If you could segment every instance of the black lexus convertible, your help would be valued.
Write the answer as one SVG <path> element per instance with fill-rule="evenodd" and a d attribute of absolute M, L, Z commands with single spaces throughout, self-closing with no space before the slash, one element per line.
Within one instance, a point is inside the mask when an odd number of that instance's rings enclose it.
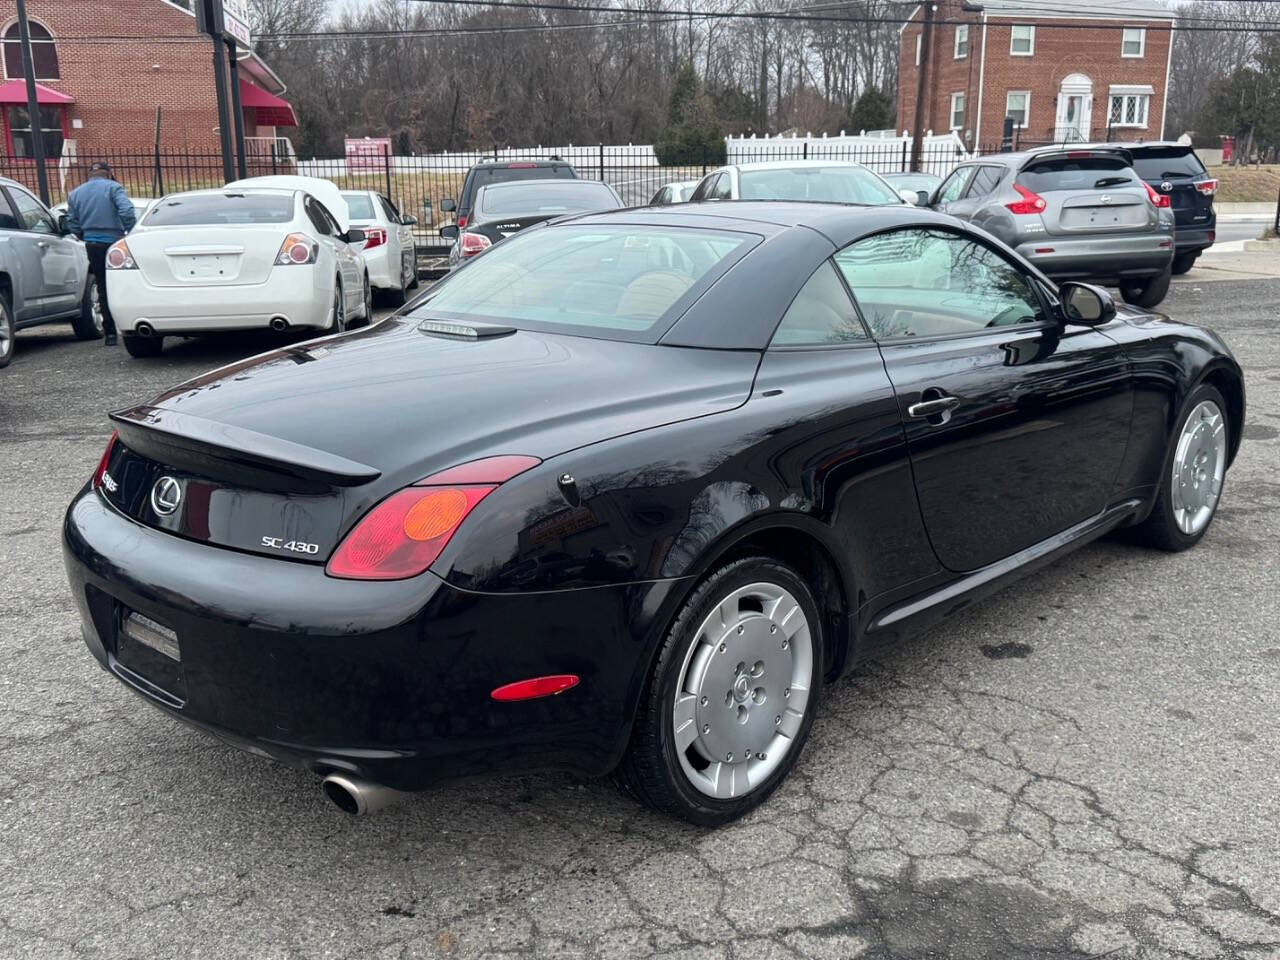
<path fill-rule="evenodd" d="M 271 352 L 200 377 L 112 417 L 117 432 L 65 518 L 65 560 L 90 651 L 115 676 L 165 711 L 244 747 L 315 771 L 338 806 L 360 813 L 447 776 L 544 768 L 607 774 L 654 808 L 704 825 L 725 822 L 762 802 L 795 764 L 827 682 L 860 657 L 922 628 L 1068 551 L 1116 529 L 1158 549 L 1187 549 L 1207 531 L 1240 439 L 1245 403 L 1240 367 L 1213 332 L 1114 304 L 1104 291 L 1078 283 L 1055 285 L 990 237 L 950 218 L 906 206 L 873 208 L 746 202 L 609 212 L 532 228 L 487 251 L 380 325 Z"/>

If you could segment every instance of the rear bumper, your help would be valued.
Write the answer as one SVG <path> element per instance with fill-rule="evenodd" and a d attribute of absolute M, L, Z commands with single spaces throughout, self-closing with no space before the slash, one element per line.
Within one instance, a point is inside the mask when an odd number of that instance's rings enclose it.
<path fill-rule="evenodd" d="M 282 280 L 274 275 L 263 284 L 214 286 L 191 285 L 160 287 L 147 283 L 138 270 L 114 270 L 107 273 L 109 307 L 118 329 L 126 333 L 133 332 L 139 323 L 147 321 L 158 334 L 182 334 L 268 328 L 273 318 L 282 317 L 293 327 L 324 328 L 332 305 L 332 287 L 317 286 L 312 268 L 303 266 L 283 268 L 298 271 L 295 277 Z"/>
<path fill-rule="evenodd" d="M 400 265 L 392 258 L 390 244 L 382 244 L 372 250 L 363 252 L 365 263 L 371 286 L 376 289 L 389 290 L 397 290 L 401 288 Z"/>
<path fill-rule="evenodd" d="M 1178 254 L 1185 254 L 1204 250 L 1211 246 L 1214 242 L 1216 230 L 1216 218 L 1211 218 L 1209 221 L 1185 226 L 1180 225 L 1176 228 L 1175 239 L 1175 249 Z"/>
<path fill-rule="evenodd" d="M 567 769 L 594 776 L 613 768 L 628 740 L 636 680 L 647 668 L 647 645 L 639 640 L 637 611 L 660 608 L 677 581 L 539 594 L 476 594 L 455 589 L 430 573 L 405 581 L 375 583 L 331 579 L 319 565 L 260 557 L 191 542 L 136 523 L 118 513 L 95 492 L 85 489 L 70 505 L 64 523 L 64 561 L 89 650 L 104 668 L 163 711 L 245 749 L 324 774 L 338 769 L 401 790 L 419 790 L 443 778 L 496 771 Z M 123 607 L 171 628 L 179 639 L 181 663 L 164 662 L 172 677 L 121 663 L 117 628 Z M 575 673 L 581 684 L 555 697 L 516 703 L 495 703 L 488 693 L 506 682 L 553 673 Z"/>
<path fill-rule="evenodd" d="M 1144 236 L 1097 239 L 1065 238 L 1049 235 L 1019 244 L 1016 248 L 1018 252 L 1049 276 L 1057 280 L 1077 279 L 1113 283 L 1121 279 L 1135 279 L 1158 275 L 1168 269 L 1174 252 L 1171 238 L 1166 234 L 1149 234 Z"/>

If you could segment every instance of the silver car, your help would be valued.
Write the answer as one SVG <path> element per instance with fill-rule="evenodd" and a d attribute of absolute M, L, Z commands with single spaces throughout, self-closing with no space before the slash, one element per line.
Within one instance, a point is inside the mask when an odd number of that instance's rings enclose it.
<path fill-rule="evenodd" d="M 864 165 L 850 161 L 834 160 L 798 160 L 764 161 L 728 165 L 709 172 L 694 191 L 688 202 L 727 200 L 780 200 L 870 205 L 901 205 L 911 200 L 888 185 L 880 176 Z"/>
<path fill-rule="evenodd" d="M 1049 147 L 1018 153 L 994 154 L 958 165 L 932 195 L 932 208 L 977 224 L 1006 243 L 1054 280 L 1083 280 L 1117 286 L 1127 302 L 1148 308 L 1157 306 L 1169 289 L 1175 221 L 1169 209 L 1157 207 L 1152 189 L 1133 171 L 1129 152 L 1119 147 Z"/>
<path fill-rule="evenodd" d="M 88 260 L 84 245 L 66 234 L 63 218 L 56 216 L 22 185 L 8 178 L 0 178 L 0 367 L 7 366 L 14 353 L 16 330 L 48 322 L 69 321 L 78 339 L 102 338 L 102 316 L 98 306 L 96 285 L 88 282 Z"/>

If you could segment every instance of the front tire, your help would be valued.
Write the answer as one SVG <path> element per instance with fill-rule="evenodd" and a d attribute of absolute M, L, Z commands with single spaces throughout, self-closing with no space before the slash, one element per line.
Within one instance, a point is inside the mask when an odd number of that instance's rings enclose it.
<path fill-rule="evenodd" d="M 1141 282 L 1132 282 L 1122 283 L 1120 287 L 1122 297 L 1127 303 L 1149 309 L 1156 307 L 1165 299 L 1171 282 L 1172 272 L 1170 267 L 1161 274 Z"/>
<path fill-rule="evenodd" d="M 163 346 L 163 337 L 158 335 L 143 337 L 125 332 L 122 337 L 124 347 L 130 356 L 136 358 L 154 358 L 161 354 Z"/>
<path fill-rule="evenodd" d="M 821 620 L 809 585 L 791 568 L 761 556 L 733 561 L 710 575 L 686 600 L 662 644 L 636 714 L 630 746 L 616 776 L 624 789 L 655 810 L 705 827 L 732 821 L 764 802 L 796 763 L 811 727 L 821 690 L 824 643 Z"/>
<path fill-rule="evenodd" d="M 12 310 L 7 293 L 0 292 L 0 368 L 7 367 L 12 359 L 16 347 L 15 326 Z"/>
<path fill-rule="evenodd" d="M 1218 390 L 1206 383 L 1191 392 L 1184 405 L 1165 458 L 1157 500 L 1148 518 L 1131 530 L 1132 538 L 1143 545 L 1169 551 L 1182 551 L 1194 546 L 1204 535 L 1216 514 L 1226 470 L 1230 435 L 1226 412 L 1227 406 Z"/>

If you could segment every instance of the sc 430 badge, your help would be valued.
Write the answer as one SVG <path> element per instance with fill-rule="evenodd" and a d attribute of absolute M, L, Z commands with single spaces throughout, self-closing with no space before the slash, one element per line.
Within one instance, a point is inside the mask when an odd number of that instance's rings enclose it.
<path fill-rule="evenodd" d="M 262 546 L 273 549 L 307 555 L 313 555 L 318 554 L 319 548 L 318 544 L 294 540 L 285 541 L 281 538 L 264 536 L 260 539 Z"/>

